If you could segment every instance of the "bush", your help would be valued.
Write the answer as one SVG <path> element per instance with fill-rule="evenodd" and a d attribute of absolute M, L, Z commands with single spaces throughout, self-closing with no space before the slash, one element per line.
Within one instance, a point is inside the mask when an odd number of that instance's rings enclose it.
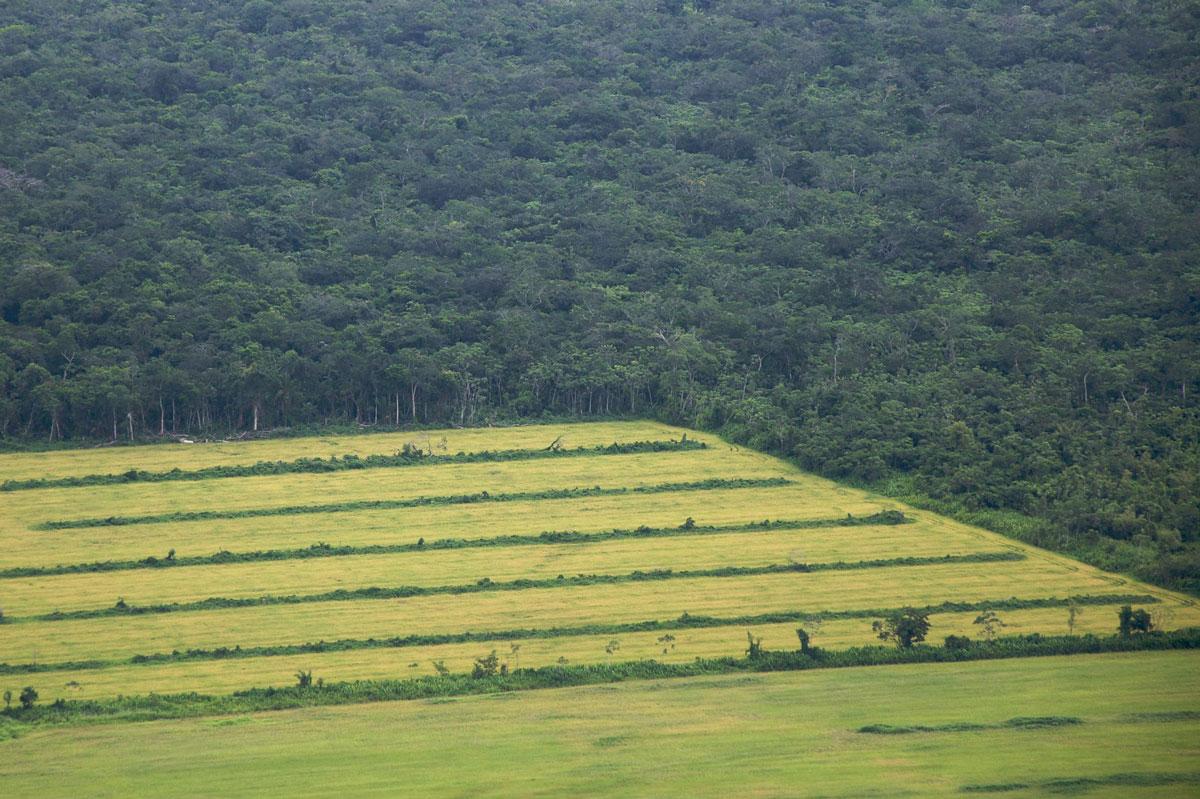
<path fill-rule="evenodd" d="M 495 676 L 499 673 L 500 669 L 499 661 L 496 651 L 492 650 L 488 656 L 475 660 L 472 672 L 472 677 L 477 679 Z"/>
<path fill-rule="evenodd" d="M 32 708 L 38 699 L 38 693 L 32 686 L 26 686 L 20 693 L 18 699 L 22 708 L 27 710 Z"/>
<path fill-rule="evenodd" d="M 971 639 L 965 636 L 950 635 L 945 638 L 944 643 L 945 648 L 951 650 L 962 650 L 970 648 L 972 644 Z"/>

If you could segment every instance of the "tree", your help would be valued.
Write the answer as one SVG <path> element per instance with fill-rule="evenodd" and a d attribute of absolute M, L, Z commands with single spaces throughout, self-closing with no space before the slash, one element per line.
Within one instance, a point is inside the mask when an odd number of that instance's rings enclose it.
<path fill-rule="evenodd" d="M 799 640 L 801 653 L 806 654 L 810 652 L 811 635 L 803 628 L 797 628 L 796 633 Z"/>
<path fill-rule="evenodd" d="M 5 690 L 3 696 L 6 711 L 7 710 L 11 709 L 12 695 L 12 690 Z"/>
<path fill-rule="evenodd" d="M 1068 632 L 1073 636 L 1078 618 L 1083 612 L 1081 607 L 1073 597 L 1068 601 Z"/>
<path fill-rule="evenodd" d="M 748 642 L 747 657 L 752 660 L 761 657 L 764 651 L 761 642 L 761 638 L 755 638 L 748 629 L 746 633 Z"/>
<path fill-rule="evenodd" d="M 18 698 L 22 708 L 27 710 L 33 707 L 39 696 L 37 691 L 32 686 L 26 686 L 21 691 Z"/>
<path fill-rule="evenodd" d="M 495 676 L 500 670 L 499 660 L 496 651 L 492 650 L 489 655 L 475 660 L 472 672 L 472 678 L 483 678 Z"/>
<path fill-rule="evenodd" d="M 973 623 L 980 626 L 984 636 L 989 642 L 993 641 L 998 633 L 998 631 L 1006 625 L 994 611 L 986 610 L 974 619 Z"/>
<path fill-rule="evenodd" d="M 304 689 L 311 687 L 313 683 L 312 670 L 307 671 L 299 670 L 295 673 L 297 680 L 297 687 Z"/>
<path fill-rule="evenodd" d="M 882 620 L 873 621 L 872 628 L 881 640 L 895 642 L 899 648 L 911 648 L 914 644 L 924 641 L 931 626 L 928 618 L 929 614 L 907 606 Z"/>
<path fill-rule="evenodd" d="M 1119 619 L 1119 633 L 1121 637 L 1129 637 L 1135 634 L 1152 632 L 1154 625 L 1150 613 L 1143 609 L 1134 610 L 1128 605 L 1124 605 L 1118 613 Z"/>

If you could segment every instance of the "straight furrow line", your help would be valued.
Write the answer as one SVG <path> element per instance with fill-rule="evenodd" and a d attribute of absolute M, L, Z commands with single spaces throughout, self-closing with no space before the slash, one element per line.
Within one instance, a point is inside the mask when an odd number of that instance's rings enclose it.
<path fill-rule="evenodd" d="M 160 523 L 328 513 L 497 502 L 506 502 L 560 499 L 629 494 L 644 494 L 729 489 L 775 487 L 793 484 L 791 479 L 780 477 L 765 478 L 717 478 L 700 481 L 669 483 L 632 487 L 604 487 L 552 489 L 537 491 L 494 494 L 484 491 L 475 494 L 419 497 L 391 500 L 368 500 L 318 505 L 287 506 L 233 510 L 194 511 L 134 516 L 119 516 L 48 521 L 34 526 L 35 530 L 57 530 Z"/>
<path fill-rule="evenodd" d="M 114 607 L 86 610 L 62 611 L 23 617 L 11 617 L 11 623 L 76 620 L 278 605 L 408 598 L 422 596 L 545 589 L 683 579 L 744 577 L 793 572 L 802 573 L 969 563 L 985 563 L 1019 561 L 1026 557 L 1022 552 L 1006 551 L 937 556 L 890 558 L 849 562 L 793 563 L 748 567 L 733 566 L 698 570 L 680 570 L 662 569 L 621 574 L 583 574 L 546 579 L 523 578 L 507 581 L 493 581 L 486 577 L 474 583 L 453 585 L 374 587 L 343 589 L 308 595 L 269 595 L 242 598 L 212 597 L 191 602 L 150 605 L 129 605 L 120 600 Z"/>
<path fill-rule="evenodd" d="M 0 483 L 0 491 L 8 491 L 182 481 L 308 473 L 326 473 L 351 470 L 485 462 L 507 462 L 539 459 L 672 452 L 707 449 L 707 443 L 685 438 L 678 440 L 655 440 L 572 448 L 515 449 L 439 455 L 408 445 L 393 455 L 374 454 L 363 457 L 353 455 L 325 458 L 305 458 L 289 461 L 264 461 L 249 465 L 214 466 L 188 471 L 177 469 L 155 472 L 133 469 L 117 474 L 96 474 L 70 477 L 11 480 Z"/>
<path fill-rule="evenodd" d="M 0 570 L 0 579 L 52 576 L 73 574 L 286 560 L 367 555 L 395 554 L 436 550 L 563 544 L 587 544 L 610 540 L 653 538 L 862 526 L 906 525 L 912 521 L 899 511 L 889 510 L 862 517 L 848 515 L 844 518 L 805 520 L 778 520 L 726 525 L 699 525 L 686 521 L 680 527 L 668 528 L 643 527 L 594 532 L 550 531 L 527 535 L 508 535 L 473 539 L 447 538 L 425 543 L 423 537 L 414 543 L 353 546 L 335 546 L 321 542 L 304 548 L 235 553 L 223 550 L 212 555 L 179 557 L 172 555 L 125 561 L 107 561 L 68 565 L 17 567 Z"/>

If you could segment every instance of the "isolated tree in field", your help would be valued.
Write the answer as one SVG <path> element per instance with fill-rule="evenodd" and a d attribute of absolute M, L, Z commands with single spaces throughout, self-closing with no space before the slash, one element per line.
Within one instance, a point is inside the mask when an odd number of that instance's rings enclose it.
<path fill-rule="evenodd" d="M 447 676 L 450 674 L 450 670 L 445 664 L 443 660 L 436 660 L 431 662 L 435 671 L 440 676 Z"/>
<path fill-rule="evenodd" d="M 884 619 L 873 622 L 872 628 L 881 640 L 895 642 L 899 648 L 910 648 L 916 643 L 923 642 L 931 626 L 928 618 L 929 614 L 910 607 L 896 612 Z"/>
<path fill-rule="evenodd" d="M 33 707 L 39 696 L 37 691 L 32 686 L 26 686 L 20 693 L 18 698 L 22 708 L 29 709 Z"/>
<path fill-rule="evenodd" d="M 304 689 L 311 687 L 313 683 L 313 679 L 311 670 L 308 671 L 298 670 L 295 675 L 297 679 L 297 684 L 299 688 Z"/>
<path fill-rule="evenodd" d="M 761 656 L 764 651 L 761 642 L 761 638 L 755 638 L 748 629 L 746 633 L 748 641 L 747 657 L 752 660 Z"/>
<path fill-rule="evenodd" d="M 1144 609 L 1133 610 L 1130 605 L 1124 605 L 1118 613 L 1119 619 L 1119 633 L 1121 637 L 1129 637 L 1134 634 L 1151 632 L 1154 627 L 1151 615 Z"/>
<path fill-rule="evenodd" d="M 1007 626 L 993 610 L 986 610 L 976 618 L 973 623 L 979 625 L 986 640 L 990 642 L 994 640 L 1000 629 Z"/>
<path fill-rule="evenodd" d="M 482 678 L 495 676 L 500 670 L 499 660 L 496 651 L 492 650 L 489 655 L 475 660 L 472 672 L 472 677 L 477 678 Z"/>
<path fill-rule="evenodd" d="M 510 643 L 510 652 L 514 659 L 514 668 L 519 670 L 519 654 L 522 645 L 518 643 Z"/>
<path fill-rule="evenodd" d="M 797 628 L 796 633 L 799 640 L 801 653 L 806 654 L 810 653 L 810 646 L 811 638 L 809 633 L 803 628 Z"/>
<path fill-rule="evenodd" d="M 7 710 L 11 709 L 12 695 L 12 690 L 5 690 L 3 697 L 5 705 L 5 709 Z"/>
<path fill-rule="evenodd" d="M 1074 634 L 1078 617 L 1082 615 L 1083 610 L 1075 600 L 1071 598 L 1068 604 L 1068 630 L 1070 635 Z"/>
<path fill-rule="evenodd" d="M 620 649 L 620 643 L 619 639 L 612 639 L 605 645 L 605 650 L 608 655 L 612 655 Z"/>

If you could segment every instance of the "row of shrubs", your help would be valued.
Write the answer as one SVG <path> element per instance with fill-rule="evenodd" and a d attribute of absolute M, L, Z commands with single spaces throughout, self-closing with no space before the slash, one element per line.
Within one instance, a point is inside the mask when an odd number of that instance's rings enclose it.
<path fill-rule="evenodd" d="M 2 714 L 25 723 L 62 724 L 118 720 L 145 720 L 266 711 L 313 706 L 419 699 L 578 686 L 634 680 L 675 678 L 750 672 L 792 671 L 901 664 L 975 661 L 1007 658 L 1200 648 L 1200 629 L 1165 633 L 1157 632 L 1128 637 L 1064 636 L 1018 636 L 957 648 L 920 645 L 909 648 L 872 646 L 833 651 L 824 650 L 759 652 L 755 657 L 700 659 L 687 663 L 667 664 L 651 660 L 517 669 L 503 673 L 447 674 L 408 679 L 316 683 L 311 678 L 293 687 L 254 689 L 218 696 L 192 693 L 122 697 L 105 700 L 57 701 L 50 705 L 7 708 Z"/>
<path fill-rule="evenodd" d="M 0 674 L 33 673 L 73 670 L 95 670 L 119 665 L 282 656 L 381 648 L 400 648 L 474 642 L 493 642 L 566 637 L 599 636 L 692 629 L 884 617 L 896 614 L 896 608 L 817 611 L 784 611 L 729 617 L 718 617 L 685 613 L 674 619 L 547 628 L 519 628 L 506 630 L 409 635 L 384 638 L 348 639 L 268 646 L 224 647 L 136 655 L 120 660 L 93 660 L 32 664 L 0 664 Z M 1058 598 L 1011 599 L 977 602 L 948 602 L 916 608 L 920 612 L 934 614 L 991 610 L 995 611 L 1110 605 L 1122 603 L 1154 604 L 1160 601 L 1151 595 L 1103 594 Z"/>
<path fill-rule="evenodd" d="M 225 465 L 185 471 L 177 468 L 158 472 L 133 469 L 117 474 L 96 474 L 70 477 L 11 480 L 0 483 L 0 492 L 48 488 L 79 487 L 146 482 L 190 481 L 225 478 L 306 473 L 321 473 L 378 468 L 392 468 L 417 465 L 520 461 L 534 459 L 667 452 L 707 449 L 706 443 L 685 438 L 679 440 L 653 440 L 574 448 L 549 447 L 541 449 L 515 449 L 438 455 L 409 444 L 393 455 L 375 454 L 362 457 L 353 454 L 326 458 L 304 458 L 288 461 L 257 462 L 251 465 Z"/>
<path fill-rule="evenodd" d="M 0 570 L 0 579 L 159 568 L 363 555 L 396 554 L 416 551 L 555 544 L 586 544 L 618 539 L 664 537 L 875 525 L 879 526 L 905 524 L 911 521 L 901 511 L 887 510 L 869 516 L 790 521 L 780 520 L 716 526 L 698 525 L 690 518 L 678 527 L 656 528 L 646 526 L 597 532 L 547 531 L 530 535 L 507 535 L 476 539 L 447 538 L 426 543 L 422 537 L 416 543 L 355 546 L 335 546 L 321 542 L 305 548 L 255 551 L 236 553 L 223 550 L 212 555 L 177 557 L 172 549 L 165 557 L 148 557 L 140 560 L 110 561 L 50 566 L 16 567 Z"/>
<path fill-rule="evenodd" d="M 391 500 L 367 500 L 317 505 L 284 506 L 235 510 L 192 511 L 134 516 L 119 516 L 48 521 L 37 525 L 34 529 L 53 530 L 156 523 L 248 518 L 255 517 L 393 509 L 414 507 L 573 498 L 629 494 L 644 494 L 723 489 L 773 487 L 791 484 L 791 480 L 781 477 L 766 478 L 715 478 L 698 481 L 659 484 L 633 487 L 589 487 L 492 494 L 486 491 L 463 495 L 430 496 Z"/>
<path fill-rule="evenodd" d="M 242 598 L 214 597 L 189 602 L 148 605 L 130 605 L 121 600 L 109 608 L 55 612 L 22 618 L 16 621 L 55 621 L 210 610 L 215 609 L 341 601 L 353 601 L 406 598 L 435 595 L 454 595 L 484 592 L 513 591 L 684 579 L 756 576 L 794 572 L 838 571 L 947 564 L 1022 561 L 1026 555 L 1010 550 L 954 555 L 877 559 L 854 562 L 794 563 L 746 567 L 731 566 L 708 569 L 686 570 L 659 569 L 618 574 L 581 574 L 538 579 L 522 578 L 506 581 L 494 581 L 486 577 L 474 583 L 430 586 L 365 587 L 356 589 L 343 589 L 308 595 L 269 595 Z"/>

